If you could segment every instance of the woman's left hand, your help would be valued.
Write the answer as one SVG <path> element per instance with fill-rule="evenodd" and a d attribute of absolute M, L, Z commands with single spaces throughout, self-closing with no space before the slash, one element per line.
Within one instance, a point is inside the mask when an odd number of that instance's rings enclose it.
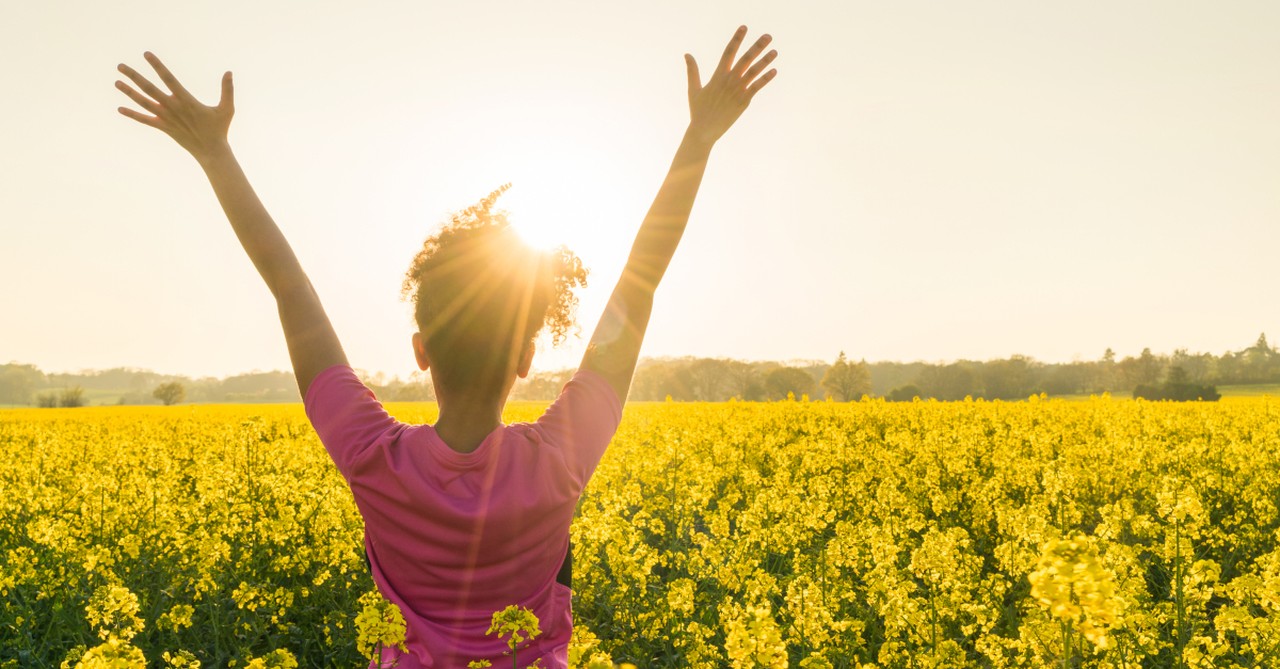
<path fill-rule="evenodd" d="M 702 84 L 698 66 L 692 55 L 685 54 L 688 73 L 688 94 L 690 109 L 690 130 L 694 138 L 708 146 L 713 145 L 743 113 L 755 95 L 777 75 L 777 69 L 765 70 L 777 56 L 776 49 L 760 56 L 772 39 L 768 34 L 763 35 L 735 62 L 735 58 L 747 32 L 747 26 L 741 26 L 728 43 L 716 68 L 707 82 Z"/>

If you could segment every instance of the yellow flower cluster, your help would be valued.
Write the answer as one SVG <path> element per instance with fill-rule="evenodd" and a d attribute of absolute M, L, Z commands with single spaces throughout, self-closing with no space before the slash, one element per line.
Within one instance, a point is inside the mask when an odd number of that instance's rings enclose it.
<path fill-rule="evenodd" d="M 297 661 L 293 654 L 286 649 L 277 649 L 261 657 L 253 658 L 248 659 L 244 666 L 247 669 L 295 669 L 299 666 Z"/>
<path fill-rule="evenodd" d="M 361 596 L 359 602 L 362 608 L 355 621 L 358 635 L 357 640 L 357 648 L 362 656 L 381 661 L 381 650 L 385 647 L 395 647 L 402 651 L 407 650 L 404 644 L 406 623 L 398 606 L 382 597 L 378 591 L 373 590 Z"/>
<path fill-rule="evenodd" d="M 99 638 L 105 639 L 113 637 L 128 641 L 143 629 L 144 622 L 138 617 L 139 605 L 137 596 L 126 588 L 118 585 L 103 585 L 95 590 L 85 609 L 88 622 L 96 631 Z"/>
<path fill-rule="evenodd" d="M 1098 649 L 1109 649 L 1114 643 L 1107 635 L 1107 631 L 1119 623 L 1123 602 L 1116 595 L 1114 575 L 1104 567 L 1098 558 L 1096 545 L 1090 538 L 1078 534 L 1070 538 L 1048 542 L 1044 547 L 1036 570 L 1030 574 L 1031 595 L 1055 617 L 1071 625 Z"/>
<path fill-rule="evenodd" d="M 157 627 L 166 628 L 174 632 L 178 632 L 184 628 L 191 627 L 193 623 L 192 618 L 195 612 L 193 607 L 187 604 L 175 604 L 169 611 L 161 615 L 157 621 Z"/>
<path fill-rule="evenodd" d="M 189 651 L 181 650 L 175 653 L 165 651 L 162 656 L 165 666 L 174 669 L 201 669 L 202 663 Z"/>
<path fill-rule="evenodd" d="M 748 608 L 727 622 L 726 651 L 733 669 L 752 669 L 759 667 L 770 669 L 785 669 L 788 665 L 787 651 L 769 607 L 763 606 L 753 606 Z"/>
<path fill-rule="evenodd" d="M 623 425 L 587 488 L 573 526 L 575 627 L 569 651 L 572 666 L 605 669 L 626 661 L 642 667 L 963 667 L 1280 666 L 1280 405 L 1269 399 L 1185 405 L 1099 399 L 1079 402 L 803 402 L 627 405 Z M 138 666 L 203 667 L 366 666 L 374 646 L 403 643 L 403 624 L 377 596 L 361 557 L 363 527 L 349 492 L 297 406 L 186 407 L 0 411 L 0 666 Z M 430 405 L 390 405 L 392 413 L 411 423 L 435 420 Z M 532 420 L 543 406 L 513 403 L 507 421 Z M 531 620 L 506 623 L 527 642 Z"/>
<path fill-rule="evenodd" d="M 146 660 L 141 650 L 133 646 L 126 640 L 111 635 L 105 642 L 88 650 L 79 659 L 73 666 L 77 669 L 146 669 Z M 68 666 L 64 660 L 63 666 Z"/>
<path fill-rule="evenodd" d="M 531 640 L 541 634 L 540 622 L 531 610 L 515 605 L 511 605 L 500 611 L 494 613 L 487 634 L 496 635 L 500 638 L 505 637 L 508 647 L 513 651 L 517 650 L 519 646 L 527 640 Z"/>

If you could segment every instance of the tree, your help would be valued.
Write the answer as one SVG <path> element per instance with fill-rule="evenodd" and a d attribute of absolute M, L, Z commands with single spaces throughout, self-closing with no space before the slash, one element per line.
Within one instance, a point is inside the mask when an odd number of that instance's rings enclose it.
<path fill-rule="evenodd" d="M 1150 348 L 1144 348 L 1138 358 L 1126 357 L 1119 365 L 1121 374 L 1130 388 L 1141 385 L 1152 386 L 1159 382 L 1164 371 L 1165 361 L 1151 352 Z"/>
<path fill-rule="evenodd" d="M 152 395 L 166 406 L 170 406 L 185 400 L 186 392 L 184 387 L 181 383 L 175 382 L 168 382 L 157 386 Z"/>
<path fill-rule="evenodd" d="M 871 378 L 869 369 L 865 361 L 850 364 L 847 360 L 845 353 L 841 350 L 837 359 L 826 371 L 821 381 L 822 387 L 839 401 L 853 401 L 871 392 Z"/>
<path fill-rule="evenodd" d="M 945 401 L 959 400 L 969 395 L 975 395 L 975 376 L 968 363 L 961 361 L 944 366 L 938 365 L 927 367 L 921 374 L 918 382 L 925 395 Z"/>
<path fill-rule="evenodd" d="M 1217 360 L 1217 374 L 1216 378 L 1219 383 L 1227 384 L 1240 383 L 1245 372 L 1244 360 L 1242 356 L 1232 351 L 1226 351 Z"/>
<path fill-rule="evenodd" d="M 913 401 L 916 397 L 920 397 L 922 394 L 919 388 L 911 383 L 891 390 L 886 397 L 889 401 L 896 402 L 906 402 Z"/>
<path fill-rule="evenodd" d="M 686 383 L 695 400 L 711 402 L 726 400 L 729 395 L 728 389 L 730 384 L 730 366 L 726 361 L 717 359 L 702 358 L 695 360 L 686 367 Z"/>
<path fill-rule="evenodd" d="M 813 377 L 802 369 L 791 367 L 779 367 L 768 374 L 765 380 L 765 387 L 770 399 L 786 399 L 790 393 L 797 399 L 812 392 L 814 383 Z"/>
<path fill-rule="evenodd" d="M 1160 379 L 1165 365 L 1162 360 L 1151 352 L 1150 348 L 1144 348 L 1139 357 L 1137 366 L 1139 378 L 1139 382 L 1154 383 Z"/>
<path fill-rule="evenodd" d="M 0 404 L 26 404 L 30 402 L 32 392 L 38 387 L 44 385 L 45 376 L 35 365 L 20 365 L 16 363 L 0 365 Z"/>
<path fill-rule="evenodd" d="M 983 396 L 988 399 L 1022 399 L 1038 392 L 1035 386 L 1034 361 L 1024 356 L 1015 355 L 1006 360 L 992 360 L 981 366 L 981 374 L 984 386 Z"/>
<path fill-rule="evenodd" d="M 1117 387 L 1118 377 L 1116 355 L 1112 348 L 1108 347 L 1105 351 L 1102 358 L 1098 363 L 1092 385 L 1094 390 L 1110 391 Z"/>
<path fill-rule="evenodd" d="M 1259 337 L 1254 345 L 1242 351 L 1249 380 L 1253 382 L 1265 382 L 1271 380 L 1273 362 L 1277 357 L 1276 351 L 1270 346 L 1264 332 Z"/>
<path fill-rule="evenodd" d="M 1266 357 L 1270 357 L 1275 354 L 1275 350 L 1268 343 L 1265 333 L 1261 333 L 1254 346 L 1248 349 Z"/>
<path fill-rule="evenodd" d="M 729 363 L 728 380 L 730 396 L 747 401 L 759 401 L 765 399 L 766 393 L 761 374 L 754 365 L 741 361 L 731 360 Z"/>
<path fill-rule="evenodd" d="M 1082 393 L 1089 390 L 1089 380 L 1093 363 L 1076 361 L 1071 363 L 1050 366 L 1040 382 L 1043 391 L 1050 395 L 1062 395 Z M 1028 396 L 1033 393 L 1029 392 L 1019 398 Z"/>
<path fill-rule="evenodd" d="M 84 406 L 86 402 L 84 396 L 84 390 L 82 386 L 77 385 L 72 387 L 63 389 L 59 395 L 58 400 L 59 406 L 71 408 Z"/>
<path fill-rule="evenodd" d="M 1216 360 L 1213 355 L 1203 353 L 1195 354 L 1189 353 L 1184 347 L 1176 350 L 1170 357 L 1170 381 L 1172 382 L 1172 376 L 1174 368 L 1179 368 L 1186 376 L 1186 382 L 1202 384 L 1206 383 L 1215 375 L 1216 365 Z"/>

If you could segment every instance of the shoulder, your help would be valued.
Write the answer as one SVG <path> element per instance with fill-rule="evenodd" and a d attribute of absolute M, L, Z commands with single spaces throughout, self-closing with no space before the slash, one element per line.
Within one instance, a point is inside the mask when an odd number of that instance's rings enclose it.
<path fill-rule="evenodd" d="M 541 443 L 560 450 L 568 469 L 583 487 L 619 426 L 622 415 L 622 403 L 608 380 L 603 376 L 589 369 L 580 369 L 566 384 L 558 397 L 530 427 Z"/>
<path fill-rule="evenodd" d="M 350 475 L 353 461 L 379 442 L 394 437 L 407 426 L 390 416 L 371 389 L 365 385 L 347 364 L 329 366 L 318 374 L 308 387 L 304 401 L 305 412 L 320 439 L 344 475 Z"/>

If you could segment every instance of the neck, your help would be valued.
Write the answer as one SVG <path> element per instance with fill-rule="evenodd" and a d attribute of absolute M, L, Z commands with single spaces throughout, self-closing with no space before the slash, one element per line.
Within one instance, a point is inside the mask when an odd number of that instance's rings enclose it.
<path fill-rule="evenodd" d="M 481 399 L 473 398 L 438 398 L 440 414 L 434 426 L 438 435 L 452 450 L 462 453 L 469 453 L 475 450 L 491 432 L 502 424 L 501 416 L 505 401 L 505 396 Z"/>

